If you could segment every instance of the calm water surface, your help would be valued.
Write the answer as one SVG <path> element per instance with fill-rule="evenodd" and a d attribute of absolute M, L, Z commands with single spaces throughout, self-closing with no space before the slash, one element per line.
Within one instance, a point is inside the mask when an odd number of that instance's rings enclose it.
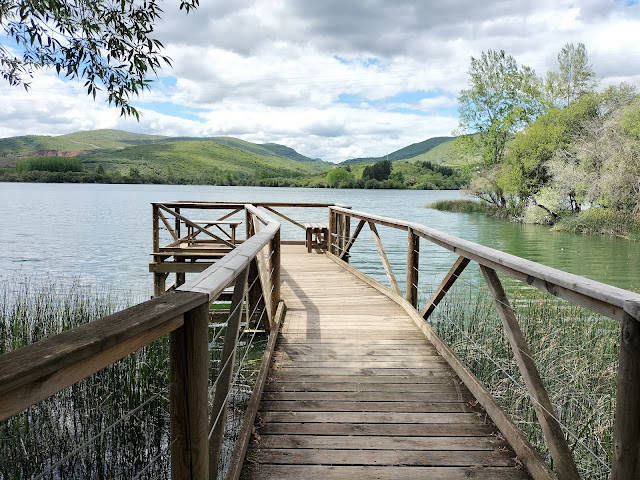
<path fill-rule="evenodd" d="M 88 284 L 126 290 L 142 297 L 151 293 L 152 278 L 148 271 L 151 248 L 151 202 L 164 200 L 334 202 L 349 204 L 355 209 L 417 222 L 454 235 L 577 274 L 625 288 L 640 290 L 640 244 L 620 239 L 556 233 L 542 227 L 512 224 L 502 220 L 475 215 L 440 212 L 423 207 L 434 200 L 461 198 L 458 191 L 348 190 L 281 188 L 146 185 L 99 185 L 0 183 L 0 280 L 30 274 L 67 278 L 79 277 Z M 454 254 L 421 240 L 421 289 L 428 290 L 438 283 L 455 258 Z M 366 227 L 353 248 L 352 263 L 381 280 L 387 282 Z M 404 263 L 406 259 L 406 233 L 378 227 L 400 285 L 404 285 Z M 290 209 L 285 212 L 300 222 L 327 222 L 327 209 Z M 286 223 L 283 227 L 283 238 L 303 239 L 303 232 Z"/>

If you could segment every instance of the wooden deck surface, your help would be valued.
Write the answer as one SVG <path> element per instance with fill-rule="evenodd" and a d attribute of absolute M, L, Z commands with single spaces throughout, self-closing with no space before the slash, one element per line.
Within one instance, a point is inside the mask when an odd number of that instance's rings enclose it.
<path fill-rule="evenodd" d="M 285 246 L 282 253 L 282 294 L 287 310 L 270 375 L 261 403 L 256 436 L 249 447 L 242 478 L 261 479 L 435 479 L 527 479 L 527 474 L 516 466 L 513 453 L 500 437 L 459 379 L 400 307 L 373 288 L 321 254 L 308 254 L 303 246 Z"/>

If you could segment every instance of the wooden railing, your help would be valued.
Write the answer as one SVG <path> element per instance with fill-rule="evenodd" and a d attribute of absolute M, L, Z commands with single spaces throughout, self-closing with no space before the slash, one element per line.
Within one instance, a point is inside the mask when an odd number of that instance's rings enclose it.
<path fill-rule="evenodd" d="M 578 471 L 570 449 L 516 316 L 498 276 L 498 272 L 595 312 L 620 321 L 621 327 L 620 354 L 618 370 L 613 455 L 611 478 L 615 480 L 640 479 L 640 295 L 635 293 L 571 274 L 443 233 L 419 224 L 365 213 L 335 206 L 329 208 L 330 257 L 399 303 L 449 363 L 474 396 L 479 401 L 535 479 L 554 479 L 554 474 L 521 432 L 499 406 L 491 395 L 473 374 L 438 336 L 426 321 L 468 264 L 473 261 L 478 264 L 498 312 L 506 335 L 534 408 L 553 462 L 555 473 L 560 480 L 579 479 Z M 418 312 L 419 259 L 421 238 L 454 252 L 459 256 L 425 306 Z M 389 283 L 389 289 L 347 264 L 351 249 L 366 223 L 369 227 Z M 407 231 L 406 291 L 403 298 L 376 226 L 384 226 Z M 351 218 L 359 222 L 351 233 Z"/>
<path fill-rule="evenodd" d="M 261 368 L 233 452 L 226 479 L 238 479 L 253 425 L 280 322 L 284 314 L 284 306 L 280 299 L 280 224 L 252 205 L 237 204 L 238 211 L 245 210 L 249 225 L 249 236 L 213 265 L 175 289 L 145 302 L 0 356 L 0 420 L 7 418 L 104 368 L 164 336 L 170 335 L 170 365 L 171 475 L 173 479 L 216 479 L 224 435 L 226 414 L 243 307 L 254 312 L 260 304 L 269 319 L 262 326 L 270 332 Z M 233 288 L 218 375 L 213 380 L 215 388 L 212 406 L 209 410 L 209 353 L 208 349 L 210 306 L 228 286 Z M 154 218 L 164 208 L 154 205 Z M 250 285 L 256 285 L 260 288 L 250 292 Z"/>

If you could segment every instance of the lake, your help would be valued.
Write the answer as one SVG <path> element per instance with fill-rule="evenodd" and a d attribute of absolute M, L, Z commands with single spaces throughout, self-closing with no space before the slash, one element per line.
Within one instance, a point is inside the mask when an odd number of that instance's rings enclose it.
<path fill-rule="evenodd" d="M 87 284 L 128 292 L 141 299 L 152 292 L 152 278 L 148 270 L 151 248 L 151 202 L 165 200 L 324 202 L 348 203 L 355 209 L 416 222 L 482 244 L 577 274 L 625 288 L 640 290 L 640 244 L 621 239 L 551 232 L 545 227 L 515 224 L 481 215 L 441 212 L 425 208 L 426 204 L 437 200 L 462 198 L 459 191 L 360 190 L 242 187 L 145 185 L 51 184 L 0 183 L 0 217 L 3 221 L 0 238 L 0 278 L 46 275 L 61 281 L 79 277 Z M 440 280 L 454 261 L 455 255 L 422 239 L 420 259 L 420 286 L 423 298 Z M 386 279 L 374 245 L 365 227 L 352 250 L 352 263 L 384 283 Z M 379 226 L 381 236 L 400 285 L 404 289 L 404 263 L 406 259 L 406 233 Z M 301 222 L 328 222 L 327 209 L 291 209 L 282 211 Z M 282 235 L 284 239 L 303 239 L 304 233 L 285 222 Z"/>

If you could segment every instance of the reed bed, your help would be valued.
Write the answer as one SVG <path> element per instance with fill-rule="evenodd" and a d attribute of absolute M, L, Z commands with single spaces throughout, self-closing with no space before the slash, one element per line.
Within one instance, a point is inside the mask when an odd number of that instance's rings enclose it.
<path fill-rule="evenodd" d="M 612 320 L 518 283 L 504 281 L 511 304 L 517 316 L 533 357 L 544 381 L 581 475 L 585 479 L 604 480 L 609 477 L 612 454 L 612 437 L 614 421 L 616 381 L 619 341 L 619 324 Z M 440 337 L 448 344 L 483 383 L 541 454 L 552 464 L 549 454 L 530 399 L 487 288 L 479 282 L 459 281 L 428 320 Z"/>
<path fill-rule="evenodd" d="M 112 479 L 116 478 L 149 479 L 170 477 L 170 425 L 168 395 L 169 340 L 165 337 L 59 393 L 0 423 L 0 480 L 19 479 Z M 81 280 L 21 278 L 0 278 L 0 354 L 5 353 L 122 309 L 140 301 L 140 296 L 108 289 L 101 290 L 84 286 Z M 222 469 L 226 468 L 260 364 L 265 341 L 263 337 L 251 338 L 242 336 L 236 356 L 234 383 L 230 397 Z M 221 323 L 210 328 L 211 385 L 216 376 L 225 328 Z"/>

